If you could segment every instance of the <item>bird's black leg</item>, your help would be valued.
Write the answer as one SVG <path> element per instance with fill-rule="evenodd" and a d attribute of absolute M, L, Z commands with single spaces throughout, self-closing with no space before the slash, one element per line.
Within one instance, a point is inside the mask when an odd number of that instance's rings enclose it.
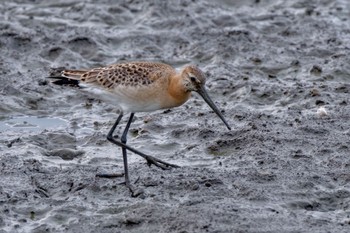
<path fill-rule="evenodd" d="M 165 170 L 170 169 L 170 167 L 173 167 L 178 168 L 179 166 L 169 163 L 163 161 L 152 156 L 147 155 L 127 145 L 121 141 L 114 139 L 113 134 L 122 117 L 123 117 L 123 114 L 121 113 L 118 118 L 117 120 L 109 132 L 107 136 L 107 139 L 111 142 L 125 149 L 135 153 L 136 154 L 142 157 L 147 161 L 149 165 L 153 164 L 156 166 L 161 168 Z M 134 114 L 132 113 L 131 121 L 130 118 L 127 126 L 129 127 L 131 123 L 132 118 Z M 125 129 L 128 130 L 128 128 Z"/>
<path fill-rule="evenodd" d="M 171 167 L 179 167 L 179 166 L 165 162 L 154 157 L 145 154 L 127 145 L 126 146 L 127 138 L 127 134 L 134 116 L 134 113 L 131 113 L 130 117 L 125 128 L 121 138 L 121 141 L 116 140 L 113 136 L 113 134 L 116 128 L 120 122 L 123 116 L 123 113 L 121 113 L 107 135 L 107 139 L 111 142 L 121 147 L 122 147 L 123 159 L 124 167 L 125 175 L 124 173 L 125 178 L 125 182 L 126 186 L 130 189 L 133 194 L 133 196 L 136 196 L 140 194 L 140 193 L 135 192 L 130 182 L 128 170 L 127 155 L 127 150 L 131 151 L 140 156 L 146 159 L 149 165 L 154 164 L 154 165 L 163 169 L 168 169 Z M 109 178 L 115 177 L 121 175 L 116 175 L 99 174 L 96 176 L 100 177 Z"/>
<path fill-rule="evenodd" d="M 120 122 L 123 116 L 123 112 L 122 114 L 121 112 L 113 126 L 112 127 L 107 135 L 107 139 L 110 141 L 114 140 L 113 135 L 114 132 L 116 128 Z M 124 176 L 126 174 L 103 174 L 105 173 L 101 174 L 100 173 L 95 175 L 98 177 L 105 178 L 111 178 Z"/>
<path fill-rule="evenodd" d="M 125 147 L 122 147 L 123 161 L 124 165 L 125 183 L 128 188 L 133 192 L 130 183 L 128 170 L 127 155 L 127 151 Z M 130 117 L 125 128 L 121 138 L 121 142 L 126 145 L 127 139 L 127 134 L 131 124 L 134 114 L 135 113 L 131 113 L 130 116 Z"/>

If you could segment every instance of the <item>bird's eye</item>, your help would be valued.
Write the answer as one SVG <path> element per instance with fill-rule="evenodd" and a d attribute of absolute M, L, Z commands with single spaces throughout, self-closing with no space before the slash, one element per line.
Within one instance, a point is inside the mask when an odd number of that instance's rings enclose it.
<path fill-rule="evenodd" d="M 196 80 L 196 78 L 192 76 L 191 78 L 190 76 L 190 80 L 193 82 L 197 81 Z"/>

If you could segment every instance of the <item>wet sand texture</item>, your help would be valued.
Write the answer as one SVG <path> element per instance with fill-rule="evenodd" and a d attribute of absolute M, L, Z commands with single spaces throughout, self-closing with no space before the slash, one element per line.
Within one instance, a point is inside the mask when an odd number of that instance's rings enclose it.
<path fill-rule="evenodd" d="M 49 1 L 1 0 L 0 8 L 0 232 L 229 232 L 350 232 L 350 110 L 349 106 L 350 74 L 350 2 L 346 0 L 327 0 L 207 1 L 201 0 L 163 1 L 159 0 L 145 1 Z M 75 88 L 53 86 L 45 80 L 51 67 L 86 68 L 133 60 L 162 61 L 178 67 L 191 63 L 198 64 L 208 77 L 207 84 L 210 94 L 233 128 L 230 132 L 197 94 L 184 105 L 173 110 L 136 114 L 127 143 L 141 151 L 183 167 L 167 171 L 147 166 L 144 160 L 130 153 L 129 160 L 131 180 L 146 192 L 138 198 L 132 198 L 125 186 L 119 184 L 123 178 L 105 179 L 94 177 L 97 172 L 114 173 L 123 172 L 121 150 L 104 139 L 117 116 L 117 109 Z M 119 127 L 116 133 L 120 135 L 123 129 Z"/>

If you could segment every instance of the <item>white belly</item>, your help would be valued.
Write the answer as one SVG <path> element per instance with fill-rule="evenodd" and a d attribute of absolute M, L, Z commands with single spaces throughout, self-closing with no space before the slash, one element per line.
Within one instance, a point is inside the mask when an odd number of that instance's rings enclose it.
<path fill-rule="evenodd" d="M 83 90 L 87 92 L 93 96 L 105 102 L 113 105 L 117 108 L 121 110 L 125 113 L 136 112 L 144 112 L 153 111 L 161 109 L 161 101 L 157 97 L 156 91 L 150 92 L 149 88 L 126 87 L 118 88 L 111 90 L 107 90 L 99 88 L 94 85 L 84 84 L 86 85 L 80 85 L 85 88 Z"/>

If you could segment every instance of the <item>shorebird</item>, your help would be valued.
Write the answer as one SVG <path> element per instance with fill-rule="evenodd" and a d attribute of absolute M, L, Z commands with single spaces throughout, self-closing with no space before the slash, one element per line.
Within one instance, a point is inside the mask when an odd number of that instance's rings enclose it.
<path fill-rule="evenodd" d="M 186 65 L 178 74 L 172 66 L 163 63 L 147 62 L 129 62 L 110 65 L 105 67 L 94 68 L 89 70 L 62 70 L 59 76 L 52 76 L 48 78 L 54 78 L 53 84 L 72 84 L 82 86 L 89 92 L 115 105 L 119 108 L 120 112 L 119 116 L 107 135 L 107 139 L 111 142 L 121 147 L 123 156 L 125 185 L 131 190 L 133 197 L 137 193 L 130 182 L 128 169 L 127 156 L 127 150 L 131 151 L 147 160 L 149 165 L 153 164 L 163 169 L 167 169 L 179 166 L 171 164 L 145 154 L 127 145 L 127 134 L 133 118 L 136 112 L 146 112 L 176 107 L 185 103 L 190 97 L 192 91 L 197 92 L 220 118 L 229 130 L 231 129 L 229 125 L 223 116 L 209 96 L 205 88 L 206 78 L 205 74 L 196 66 L 192 65 Z M 125 113 L 131 114 L 122 134 L 120 141 L 113 136 L 114 131 Z"/>

